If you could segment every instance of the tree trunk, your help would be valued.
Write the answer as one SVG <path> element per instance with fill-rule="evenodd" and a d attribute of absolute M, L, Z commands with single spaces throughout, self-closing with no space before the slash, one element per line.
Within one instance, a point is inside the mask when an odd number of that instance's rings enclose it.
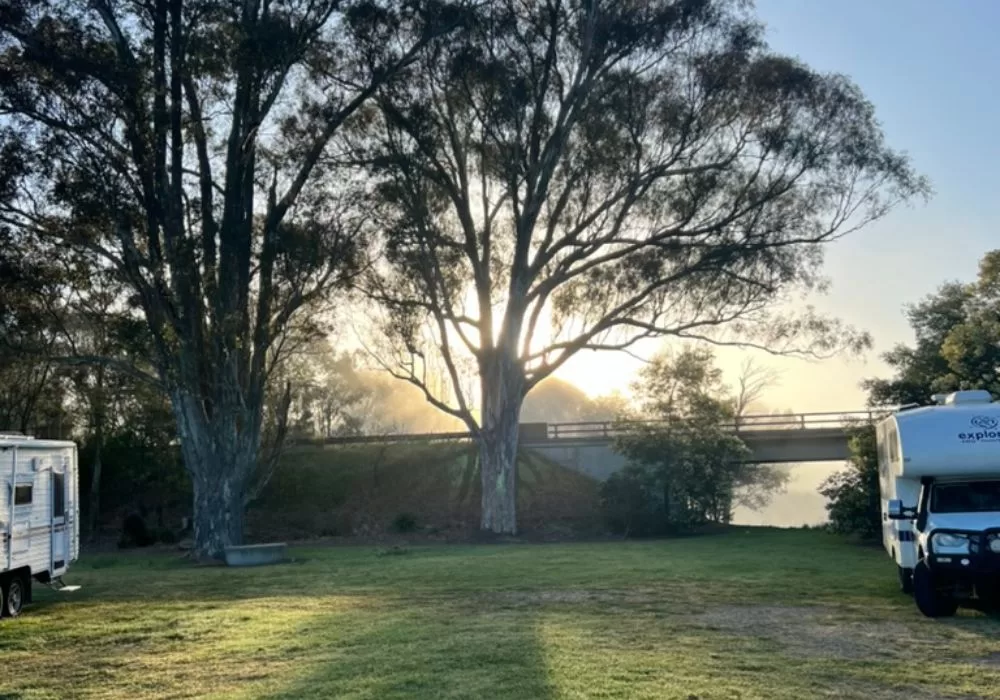
<path fill-rule="evenodd" d="M 216 480 L 194 478 L 193 482 L 194 496 L 194 544 L 193 553 L 197 558 L 212 559 L 223 559 L 225 547 L 243 544 L 244 504 L 244 490 L 239 481 L 233 478 L 223 478 Z"/>
<path fill-rule="evenodd" d="M 88 527 L 91 541 L 97 541 L 98 525 L 100 519 L 100 488 L 102 472 L 102 454 L 104 439 L 104 427 L 106 412 L 106 399 L 104 391 L 105 368 L 100 364 L 95 372 L 96 385 L 89 395 L 92 423 L 94 434 L 94 454 L 90 487 Z"/>
<path fill-rule="evenodd" d="M 255 434 L 251 428 L 236 431 L 237 420 L 225 418 L 221 412 L 216 415 L 214 423 L 206 421 L 195 400 L 177 394 L 171 398 L 177 418 L 183 458 L 193 486 L 193 555 L 200 559 L 220 559 L 224 557 L 224 547 L 242 545 L 245 506 L 249 483 L 256 470 L 260 439 L 259 429 Z"/>
<path fill-rule="evenodd" d="M 95 451 L 93 459 L 89 499 L 88 527 L 90 540 L 96 542 L 98 530 L 100 503 L 100 486 L 102 466 L 103 431 L 98 431 L 95 437 Z"/>
<path fill-rule="evenodd" d="M 482 422 L 479 447 L 482 488 L 481 513 L 481 529 L 500 534 L 517 534 L 517 514 L 516 471 L 520 412 L 522 403 L 524 380 L 523 375 L 513 362 L 496 361 L 484 379 L 483 386 Z"/>

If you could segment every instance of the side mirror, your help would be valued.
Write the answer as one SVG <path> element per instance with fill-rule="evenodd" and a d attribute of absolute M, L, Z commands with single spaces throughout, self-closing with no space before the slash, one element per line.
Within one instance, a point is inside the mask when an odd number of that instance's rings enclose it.
<path fill-rule="evenodd" d="M 896 499 L 888 500 L 887 507 L 887 518 L 894 520 L 906 519 L 912 517 L 904 508 L 902 500 Z"/>

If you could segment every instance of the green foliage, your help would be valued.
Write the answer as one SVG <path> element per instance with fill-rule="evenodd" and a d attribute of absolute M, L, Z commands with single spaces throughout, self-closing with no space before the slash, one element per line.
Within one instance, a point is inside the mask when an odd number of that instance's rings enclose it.
<path fill-rule="evenodd" d="M 1000 249 L 986 254 L 981 261 L 977 281 L 968 284 L 952 282 L 944 285 L 936 292 L 908 310 L 909 321 L 916 335 L 916 342 L 914 346 L 898 345 L 885 355 L 884 359 L 895 371 L 891 379 L 870 379 L 865 383 L 872 404 L 930 403 L 932 394 L 965 389 L 985 389 L 1000 397 L 1000 272 Z"/>
<path fill-rule="evenodd" d="M 602 499 L 608 524 L 613 530 L 627 534 L 648 535 L 693 527 L 707 523 L 727 523 L 737 502 L 752 507 L 762 507 L 785 482 L 784 474 L 768 466 L 748 464 L 749 450 L 724 423 L 734 417 L 734 399 L 723 384 L 721 371 L 714 365 L 714 355 L 710 349 L 688 347 L 675 354 L 660 354 L 644 367 L 635 388 L 642 411 L 640 417 L 658 421 L 641 425 L 618 440 L 618 448 L 629 460 L 630 467 L 604 484 Z"/>
<path fill-rule="evenodd" d="M 874 426 L 866 425 L 853 428 L 850 438 L 851 457 L 848 468 L 830 476 L 821 487 L 820 493 L 828 499 L 829 527 L 835 532 L 842 534 L 852 534 L 867 539 L 874 539 L 881 536 L 881 520 L 877 447 Z"/>
<path fill-rule="evenodd" d="M 178 540 L 178 536 L 174 530 L 165 527 L 157 530 L 155 535 L 158 542 L 165 544 L 176 544 Z"/>
<path fill-rule="evenodd" d="M 412 517 L 426 536 L 436 529 L 462 532 L 477 526 L 481 493 L 476 448 L 468 443 L 433 442 L 336 446 L 297 446 L 286 449 L 274 477 L 247 512 L 249 537 L 264 539 L 297 539 L 331 535 L 377 535 L 393 531 L 393 520 L 402 513 Z M 517 486 L 523 531 L 536 533 L 561 532 L 590 533 L 599 529 L 598 486 L 593 479 L 526 450 L 519 456 Z"/>
<path fill-rule="evenodd" d="M 612 533 L 635 537 L 654 536 L 667 533 L 669 523 L 664 515 L 663 491 L 653 470 L 633 465 L 628 465 L 607 479 L 601 486 L 601 504 L 606 526 Z"/>
<path fill-rule="evenodd" d="M 597 0 L 590 2 L 474 2 L 473 19 L 407 64 L 404 78 L 381 91 L 370 116 L 354 134 L 355 158 L 368 164 L 385 255 L 363 286 L 382 310 L 383 360 L 394 372 L 423 387 L 432 401 L 471 424 L 481 420 L 482 434 L 499 443 L 515 444 L 517 402 L 581 350 L 621 350 L 649 337 L 738 338 L 780 351 L 818 354 L 868 347 L 869 336 L 811 312 L 784 314 L 788 293 L 820 288 L 822 245 L 884 216 L 896 203 L 926 193 L 927 185 L 903 156 L 888 147 L 869 100 L 842 75 L 822 73 L 770 49 L 750 3 L 727 0 Z M 512 532 L 516 507 L 511 451 L 483 451 L 503 462 L 483 471 L 502 478 L 486 480 L 487 528 Z M 446 367 L 447 386 L 427 380 L 428 366 Z"/>
<path fill-rule="evenodd" d="M 391 526 L 392 531 L 399 533 L 408 533 L 415 532 L 418 528 L 418 523 L 417 518 L 412 513 L 399 513 L 392 521 Z"/>
<path fill-rule="evenodd" d="M 937 292 L 907 310 L 916 339 L 914 346 L 898 345 L 883 357 L 895 373 L 889 379 L 870 379 L 865 382 L 871 404 L 931 403 L 932 394 L 968 389 L 985 389 L 1000 397 L 1000 249 L 986 254 L 980 262 L 977 280 L 971 283 L 952 282 L 942 285 Z M 853 533 L 866 538 L 876 538 L 881 531 L 877 455 L 873 428 L 858 428 L 851 440 L 852 455 L 849 468 L 832 476 L 823 486 L 821 493 L 829 499 L 828 508 L 831 528 L 838 532 Z"/>
<path fill-rule="evenodd" d="M 73 251 L 84 259 L 87 274 L 109 273 L 124 287 L 114 301 L 142 326 L 150 347 L 131 368 L 163 388 L 183 426 L 180 447 L 196 493 L 197 520 L 221 519 L 221 526 L 195 528 L 195 552 L 219 558 L 226 543 L 241 539 L 242 518 L 223 518 L 255 495 L 274 469 L 287 428 L 288 391 L 268 407 L 270 373 L 286 353 L 327 331 L 329 303 L 349 284 L 363 262 L 371 207 L 361 186 L 327 157 L 335 135 L 428 41 L 455 25 L 456 13 L 444 10 L 439 1 L 394 3 L 351 1 L 217 3 L 198 0 L 146 3 L 36 1 L 15 0 L 0 7 L 0 220 L 21 247 L 27 242 Z M 79 355 L 102 364 L 122 358 L 97 350 Z"/>

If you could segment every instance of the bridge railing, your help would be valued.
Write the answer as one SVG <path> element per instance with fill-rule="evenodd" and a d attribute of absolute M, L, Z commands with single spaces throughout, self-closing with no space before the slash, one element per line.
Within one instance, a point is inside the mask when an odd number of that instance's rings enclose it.
<path fill-rule="evenodd" d="M 870 422 L 887 414 L 894 409 L 873 408 L 868 410 L 844 412 L 824 412 L 791 414 L 745 415 L 722 425 L 738 433 L 756 431 L 793 430 L 801 430 L 831 428 L 841 428 L 851 424 Z M 631 428 L 667 425 L 667 421 L 586 421 L 569 423 L 549 423 L 547 438 L 552 439 L 588 439 L 610 438 L 626 433 Z"/>
<path fill-rule="evenodd" d="M 873 421 L 895 410 L 894 408 L 874 408 L 861 411 L 758 415 L 745 415 L 722 426 L 739 433 L 748 433 L 756 431 L 775 431 L 841 428 L 853 424 Z M 531 443 L 547 440 L 570 439 L 609 439 L 623 434 L 636 427 L 666 425 L 667 421 L 586 421 L 567 423 L 530 423 L 521 425 L 521 443 Z M 419 442 L 469 440 L 473 437 L 467 432 L 420 433 L 333 437 L 308 442 L 317 442 L 325 444 L 355 444 L 393 442 Z"/>

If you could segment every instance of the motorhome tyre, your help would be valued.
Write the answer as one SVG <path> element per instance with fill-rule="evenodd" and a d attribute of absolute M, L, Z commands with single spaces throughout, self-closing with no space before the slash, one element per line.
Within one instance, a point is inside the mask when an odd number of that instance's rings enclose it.
<path fill-rule="evenodd" d="M 927 564 L 925 560 L 920 560 L 914 570 L 913 579 L 914 598 L 918 608 L 925 616 L 933 618 L 953 616 L 957 612 L 958 604 L 954 597 L 941 592 L 936 587 L 934 573 Z"/>

